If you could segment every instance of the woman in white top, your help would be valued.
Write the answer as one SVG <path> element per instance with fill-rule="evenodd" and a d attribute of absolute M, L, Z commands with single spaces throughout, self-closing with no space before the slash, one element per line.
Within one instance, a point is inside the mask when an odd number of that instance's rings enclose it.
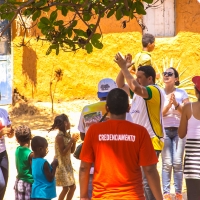
<path fill-rule="evenodd" d="M 186 180 L 187 194 L 187 196 L 188 200 L 200 200 L 200 76 L 195 76 L 192 80 L 195 85 L 195 93 L 197 98 L 197 102 L 195 102 L 188 104 L 183 107 L 181 119 L 180 124 L 178 131 L 179 137 L 184 139 L 185 135 L 187 139 L 185 149 L 184 171 L 184 176 Z"/>
<path fill-rule="evenodd" d="M 172 68 L 167 69 L 163 74 L 163 81 L 165 85 L 164 91 L 165 100 L 163 112 L 163 122 L 166 134 L 164 140 L 164 147 L 162 153 L 162 174 L 163 196 L 163 200 L 171 200 L 172 198 L 170 194 L 170 184 L 172 171 L 173 169 L 174 180 L 174 184 L 176 196 L 176 200 L 182 200 L 182 192 L 183 170 L 183 163 L 182 165 L 185 142 L 185 139 L 181 140 L 178 136 L 178 128 L 180 123 L 180 119 L 182 107 L 185 103 L 190 102 L 188 96 L 185 90 L 174 87 L 179 85 L 179 75 L 176 69 Z"/>

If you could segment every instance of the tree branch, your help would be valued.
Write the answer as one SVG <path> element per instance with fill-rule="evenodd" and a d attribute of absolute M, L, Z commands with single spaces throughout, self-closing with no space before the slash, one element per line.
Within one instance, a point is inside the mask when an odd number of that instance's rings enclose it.
<path fill-rule="evenodd" d="M 30 0 L 28 1 L 23 4 L 18 8 L 17 9 L 15 14 L 11 20 L 9 22 L 3 29 L 0 35 L 1 38 L 5 32 L 11 25 L 14 20 L 23 8 L 34 2 L 36 0 Z"/>

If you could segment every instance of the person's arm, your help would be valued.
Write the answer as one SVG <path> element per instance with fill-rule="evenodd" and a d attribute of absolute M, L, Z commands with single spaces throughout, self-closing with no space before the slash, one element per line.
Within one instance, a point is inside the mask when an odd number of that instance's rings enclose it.
<path fill-rule="evenodd" d="M 168 105 L 164 106 L 162 113 L 164 117 L 165 116 L 171 107 L 172 105 L 173 104 L 169 101 Z"/>
<path fill-rule="evenodd" d="M 119 88 L 123 89 L 130 97 L 130 89 L 128 85 L 126 84 L 125 83 L 124 75 L 123 74 L 121 70 L 120 71 L 116 79 L 116 81 L 118 88 Z"/>
<path fill-rule="evenodd" d="M 7 134 L 7 133 L 3 127 L 0 131 L 0 138 L 6 134 Z"/>
<path fill-rule="evenodd" d="M 50 182 L 53 181 L 53 180 L 55 176 L 56 169 L 58 165 L 58 163 L 57 159 L 53 159 L 55 160 L 51 163 L 52 169 L 52 171 L 50 168 L 48 162 L 46 162 L 44 163 L 44 167 L 43 168 L 46 179 Z"/>
<path fill-rule="evenodd" d="M 190 108 L 190 104 L 185 105 L 182 109 L 182 113 L 181 115 L 180 124 L 178 130 L 178 134 L 181 139 L 185 137 L 187 133 L 188 120 L 187 113 Z"/>
<path fill-rule="evenodd" d="M 139 84 L 134 78 L 129 71 L 127 67 L 128 64 L 128 66 L 130 65 L 129 61 L 127 61 L 125 57 L 124 59 L 120 53 L 116 54 L 114 62 L 115 61 L 119 66 L 120 67 L 125 79 L 126 79 L 128 85 L 131 90 L 138 95 L 146 99 L 150 98 L 149 97 L 149 95 L 147 89 Z"/>
<path fill-rule="evenodd" d="M 83 161 L 81 161 L 79 172 L 79 176 L 80 192 L 80 199 L 89 200 L 88 195 L 88 188 L 89 176 L 90 170 L 92 163 L 88 163 Z"/>
<path fill-rule="evenodd" d="M 81 132 L 80 133 L 80 137 L 82 141 L 84 141 L 85 135 L 85 133 Z"/>
<path fill-rule="evenodd" d="M 0 137 L 5 136 L 3 135 L 7 135 L 8 138 L 12 138 L 14 135 L 14 130 L 11 125 L 7 125 L 7 126 L 1 129 L 0 132 Z"/>
<path fill-rule="evenodd" d="M 63 136 L 58 135 L 57 137 L 56 135 L 56 142 L 58 143 L 59 151 L 61 154 L 62 155 L 66 155 L 66 154 L 71 148 L 73 144 L 74 142 L 75 144 L 78 139 L 78 136 L 72 135 L 72 137 L 66 146 L 65 147 Z"/>
<path fill-rule="evenodd" d="M 74 141 L 71 147 L 71 153 L 74 153 L 76 146 L 77 139 L 76 141 L 75 139 L 75 143 Z"/>
<path fill-rule="evenodd" d="M 14 135 L 14 130 L 11 125 L 11 124 L 6 127 L 10 128 L 10 130 L 7 134 L 8 139 L 9 138 L 12 138 Z"/>
<path fill-rule="evenodd" d="M 28 160 L 31 166 L 32 162 L 32 158 L 34 157 L 34 153 L 32 151 L 29 155 Z"/>
<path fill-rule="evenodd" d="M 175 110 L 179 111 L 180 115 L 182 112 L 182 108 L 185 104 L 189 102 L 189 98 L 184 99 L 182 103 L 184 104 L 182 105 L 176 101 L 176 99 L 174 93 L 172 93 L 171 96 L 171 100 L 175 108 Z"/>
<path fill-rule="evenodd" d="M 163 200 L 161 188 L 160 183 L 160 178 L 158 172 L 156 168 L 156 165 L 154 164 L 155 165 L 145 166 L 142 167 L 144 172 L 147 179 L 152 192 L 156 200 Z"/>

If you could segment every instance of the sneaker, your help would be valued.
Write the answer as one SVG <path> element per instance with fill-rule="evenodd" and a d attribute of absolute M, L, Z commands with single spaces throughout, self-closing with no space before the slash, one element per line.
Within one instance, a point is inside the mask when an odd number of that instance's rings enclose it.
<path fill-rule="evenodd" d="M 171 195 L 169 194 L 164 194 L 163 196 L 163 200 L 172 200 Z"/>
<path fill-rule="evenodd" d="M 175 200 L 184 200 L 182 194 L 178 193 L 176 193 Z"/>

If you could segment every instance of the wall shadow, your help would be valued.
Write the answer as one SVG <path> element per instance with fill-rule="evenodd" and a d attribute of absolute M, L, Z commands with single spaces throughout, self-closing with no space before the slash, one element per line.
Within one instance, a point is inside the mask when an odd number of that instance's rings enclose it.
<path fill-rule="evenodd" d="M 23 57 L 22 64 L 22 73 L 25 77 L 24 86 L 26 89 L 29 83 L 31 84 L 32 99 L 33 97 L 34 99 L 34 94 L 37 84 L 37 57 L 36 53 L 32 48 L 25 46 L 23 46 L 23 54 L 22 59 Z"/>

